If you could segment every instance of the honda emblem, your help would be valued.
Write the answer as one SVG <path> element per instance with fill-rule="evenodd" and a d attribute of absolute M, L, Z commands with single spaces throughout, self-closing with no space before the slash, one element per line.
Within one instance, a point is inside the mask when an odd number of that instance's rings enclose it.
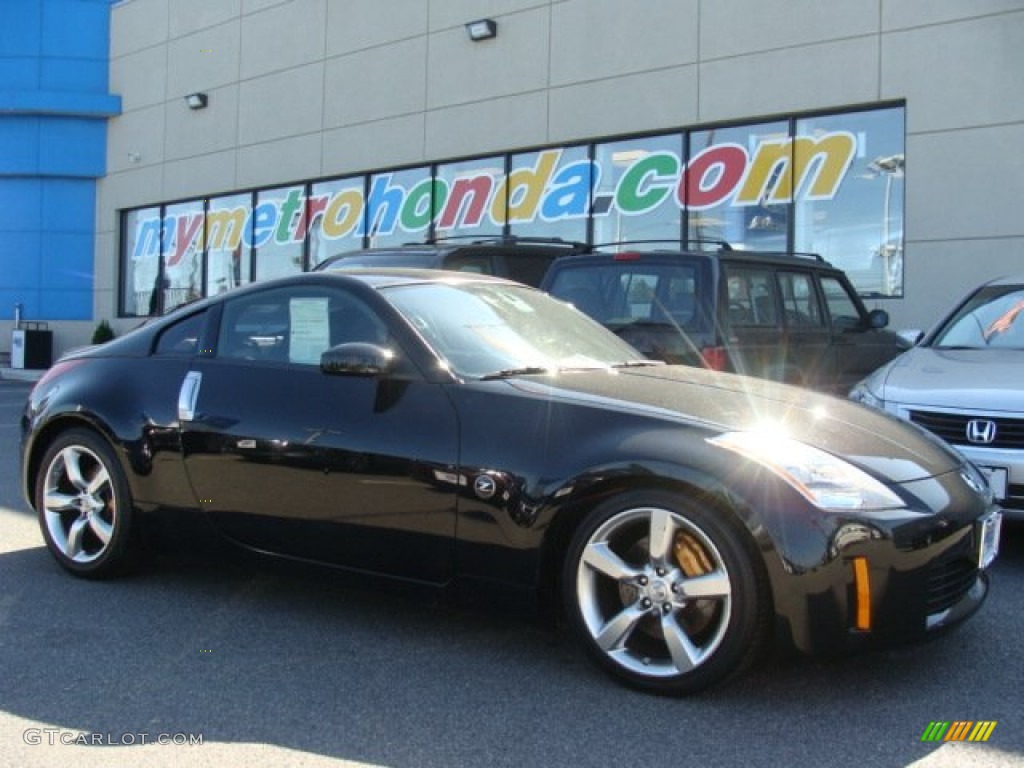
<path fill-rule="evenodd" d="M 991 444 L 995 440 L 997 432 L 997 426 L 995 421 L 983 419 L 975 419 L 968 422 L 966 429 L 966 437 L 969 442 L 975 444 Z"/>

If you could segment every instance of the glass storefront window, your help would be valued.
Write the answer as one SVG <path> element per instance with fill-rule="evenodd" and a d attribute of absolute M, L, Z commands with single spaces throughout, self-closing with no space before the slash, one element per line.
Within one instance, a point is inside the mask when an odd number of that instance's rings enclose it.
<path fill-rule="evenodd" d="M 682 213 L 674 198 L 681 169 L 683 146 L 682 133 L 663 136 L 615 142 L 595 145 L 594 159 L 601 172 L 594 193 L 592 210 L 593 220 L 593 242 L 598 243 L 617 243 L 625 241 L 660 241 L 649 246 L 664 248 L 680 242 Z"/>
<path fill-rule="evenodd" d="M 697 131 L 690 134 L 689 157 L 678 194 L 687 209 L 688 235 L 692 246 L 699 246 L 706 241 L 725 241 L 735 248 L 771 251 L 787 251 L 790 197 L 781 183 L 785 167 L 789 160 L 789 130 L 786 122 L 781 121 L 754 125 Z"/>
<path fill-rule="evenodd" d="M 216 295 L 251 281 L 252 205 L 252 194 L 242 194 L 215 198 L 209 201 L 206 220 L 205 239 L 207 262 L 206 295 Z"/>
<path fill-rule="evenodd" d="M 257 194 L 257 203 L 252 216 L 252 240 L 255 257 L 255 279 L 262 280 L 294 274 L 303 271 L 303 250 L 305 234 L 305 191 L 302 185 L 262 191 Z"/>
<path fill-rule="evenodd" d="M 421 240 L 426 236 L 434 212 L 433 193 L 433 181 L 429 167 L 371 175 L 369 190 L 366 201 L 366 226 L 370 247 L 386 247 Z"/>
<path fill-rule="evenodd" d="M 903 287 L 905 109 L 899 106 L 624 139 L 456 161 L 431 168 L 426 166 L 131 210 L 122 214 L 121 309 L 122 316 L 158 315 L 202 295 L 215 295 L 248 282 L 297 273 L 339 253 L 369 247 L 392 247 L 429 237 L 491 237 L 503 234 L 595 243 L 651 241 L 650 247 L 670 247 L 685 233 L 688 247 L 714 247 L 723 240 L 736 249 L 816 252 L 846 271 L 861 296 L 902 297 Z"/>
<path fill-rule="evenodd" d="M 437 237 L 485 236 L 501 236 L 505 221 L 506 199 L 504 157 L 491 157 L 469 161 L 445 164 L 437 168 L 436 177 L 439 183 L 435 185 L 435 232 Z"/>
<path fill-rule="evenodd" d="M 159 207 L 131 210 L 124 215 L 123 232 L 121 285 L 122 303 L 121 311 L 124 316 L 148 316 L 157 312 L 159 290 L 161 223 Z"/>
<path fill-rule="evenodd" d="M 561 238 L 568 241 L 585 241 L 587 237 L 587 223 L 591 193 L 597 174 L 588 158 L 587 146 L 576 146 L 512 155 L 509 175 L 506 181 L 508 206 L 507 215 L 510 233 L 522 237 Z"/>
<path fill-rule="evenodd" d="M 865 296 L 898 297 L 903 295 L 904 109 L 894 108 L 800 119 L 796 123 L 798 140 L 794 152 L 797 163 L 817 172 L 817 177 L 806 180 L 804 189 L 798 190 L 795 219 L 795 250 L 816 252 L 846 272 L 859 293 Z M 841 182 L 834 193 L 828 194 L 829 175 L 841 173 Z M 827 181 L 816 189 L 812 183 L 823 177 Z M 844 159 L 847 167 L 839 167 Z"/>
<path fill-rule="evenodd" d="M 308 218 L 310 222 L 308 229 L 310 268 L 315 266 L 327 258 L 343 252 L 360 249 L 363 243 L 365 207 L 364 202 L 364 177 L 359 177 L 314 184 L 308 203 Z"/>
<path fill-rule="evenodd" d="M 165 313 L 179 306 L 202 297 L 203 275 L 203 238 L 204 204 L 202 200 L 166 206 L 164 220 L 164 246 L 162 250 L 163 272 L 162 279 L 163 299 L 158 312 Z"/>

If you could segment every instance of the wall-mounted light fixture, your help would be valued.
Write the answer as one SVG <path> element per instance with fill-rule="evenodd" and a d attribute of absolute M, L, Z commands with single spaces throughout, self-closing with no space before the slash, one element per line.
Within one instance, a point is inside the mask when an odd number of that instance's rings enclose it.
<path fill-rule="evenodd" d="M 189 93 L 184 97 L 186 103 L 190 109 L 195 110 L 206 108 L 208 104 L 208 94 L 201 92 Z"/>
<path fill-rule="evenodd" d="M 484 18 L 464 24 L 471 41 L 478 42 L 497 37 L 497 24 L 495 20 Z"/>

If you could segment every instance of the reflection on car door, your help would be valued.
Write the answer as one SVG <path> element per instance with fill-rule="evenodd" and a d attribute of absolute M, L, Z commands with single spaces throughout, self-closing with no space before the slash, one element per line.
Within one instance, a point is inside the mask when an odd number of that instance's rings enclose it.
<path fill-rule="evenodd" d="M 180 418 L 186 469 L 196 494 L 218 528 L 237 541 L 262 550 L 364 570 L 441 583 L 450 579 L 453 566 L 455 507 L 454 491 L 439 478 L 448 476 L 457 462 L 457 426 L 453 408 L 442 386 L 425 381 L 409 363 L 400 363 L 392 377 L 361 377 L 324 374 L 318 365 L 321 352 L 339 343 L 357 341 L 393 346 L 385 322 L 361 299 L 340 288 L 303 285 L 244 294 L 224 303 L 215 356 L 197 358 L 190 373 L 191 384 L 183 383 Z"/>

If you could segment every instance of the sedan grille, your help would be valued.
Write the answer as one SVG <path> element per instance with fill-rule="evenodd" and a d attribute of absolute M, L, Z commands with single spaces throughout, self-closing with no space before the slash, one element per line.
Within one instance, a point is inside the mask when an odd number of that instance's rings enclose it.
<path fill-rule="evenodd" d="M 1024 419 L 993 417 L 977 414 L 960 414 L 925 411 L 910 411 L 909 420 L 923 427 L 952 445 L 981 445 L 985 447 L 1008 449 L 1024 449 Z M 995 427 L 995 437 L 989 442 L 971 441 L 968 437 L 972 422 L 992 423 Z M 976 434 L 985 431 L 975 429 Z"/>

